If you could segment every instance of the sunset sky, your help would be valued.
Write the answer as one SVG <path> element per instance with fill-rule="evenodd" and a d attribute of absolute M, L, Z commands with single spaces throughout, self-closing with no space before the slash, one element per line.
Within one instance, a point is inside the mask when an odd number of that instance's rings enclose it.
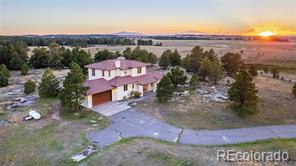
<path fill-rule="evenodd" d="M 216 34 L 240 34 L 253 35 L 265 31 L 270 31 L 278 35 L 296 34 L 296 0 L 0 0 L 0 34 L 4 35 L 35 34 L 77 34 L 110 33 L 122 31 L 140 32 L 152 34 L 165 33 L 177 33 L 192 32 Z"/>

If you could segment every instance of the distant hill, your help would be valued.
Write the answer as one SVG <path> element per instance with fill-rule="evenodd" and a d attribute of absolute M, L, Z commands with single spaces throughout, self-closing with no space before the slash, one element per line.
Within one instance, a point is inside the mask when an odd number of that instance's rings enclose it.
<path fill-rule="evenodd" d="M 146 36 L 144 34 L 136 32 L 127 32 L 124 31 L 120 32 L 113 33 L 110 35 L 124 36 Z"/>

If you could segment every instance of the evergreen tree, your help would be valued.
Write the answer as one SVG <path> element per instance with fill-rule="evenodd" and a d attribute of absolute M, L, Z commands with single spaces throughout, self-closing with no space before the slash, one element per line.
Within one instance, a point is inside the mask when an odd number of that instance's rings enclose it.
<path fill-rule="evenodd" d="M 178 66 L 173 68 L 172 68 L 168 74 L 166 75 L 169 77 L 175 88 L 177 88 L 177 86 L 181 84 L 182 85 L 184 85 L 187 79 L 187 77 L 182 69 Z"/>
<path fill-rule="evenodd" d="M 296 82 L 293 86 L 292 93 L 296 98 Z"/>
<path fill-rule="evenodd" d="M 273 73 L 273 78 L 279 79 L 278 78 L 280 77 L 279 72 L 277 68 L 272 68 L 271 71 L 272 75 Z"/>
<path fill-rule="evenodd" d="M 263 69 L 265 74 L 267 74 L 269 72 L 269 68 L 266 66 L 265 65 L 264 69 Z"/>
<path fill-rule="evenodd" d="M 161 103 L 167 102 L 167 101 L 171 99 L 174 91 L 174 88 L 172 83 L 169 77 L 167 75 L 163 77 L 157 86 L 156 94 L 157 100 Z"/>
<path fill-rule="evenodd" d="M 8 79 L 10 76 L 10 72 L 6 66 L 5 64 L 1 64 L 0 67 L 0 72 L 2 72 Z"/>
<path fill-rule="evenodd" d="M 200 62 L 204 56 L 204 50 L 203 48 L 199 46 L 195 46 L 191 51 L 192 52 L 188 55 L 188 59 L 189 71 L 193 72 L 197 72 L 199 68 L 200 64 Z"/>
<path fill-rule="evenodd" d="M 170 63 L 169 56 L 169 51 L 171 50 L 167 50 L 163 52 L 160 58 L 159 62 L 159 66 L 163 67 L 164 70 L 167 69 Z"/>
<path fill-rule="evenodd" d="M 0 87 L 4 87 L 8 85 L 8 78 L 1 70 L 0 72 Z"/>
<path fill-rule="evenodd" d="M 198 75 L 203 79 L 201 80 L 205 80 L 205 78 L 209 76 L 209 70 L 211 62 L 208 58 L 209 57 L 205 57 L 201 59 L 200 65 L 198 71 Z"/>
<path fill-rule="evenodd" d="M 83 101 L 84 100 L 87 89 L 84 85 L 85 80 L 86 78 L 84 74 L 83 75 L 83 70 L 80 68 L 78 64 L 72 63 L 70 69 L 71 69 L 67 76 L 66 77 L 64 83 L 64 87 L 59 95 L 59 99 L 60 99 L 62 104 L 66 111 L 79 111 L 81 107 L 82 106 L 80 106 Z"/>
<path fill-rule="evenodd" d="M 42 97 L 57 97 L 59 93 L 59 83 L 52 70 L 48 68 L 49 69 L 46 69 L 42 76 L 41 82 L 39 86 L 39 96 Z"/>
<path fill-rule="evenodd" d="M 157 56 L 154 54 L 150 52 L 148 55 L 148 62 L 152 64 L 156 64 L 158 59 L 157 60 Z"/>
<path fill-rule="evenodd" d="M 245 106 L 256 106 L 258 97 L 257 96 L 257 91 L 255 87 L 255 85 L 252 81 L 252 77 L 248 72 L 244 70 L 240 70 L 238 74 L 237 74 L 235 78 L 235 82 L 231 84 L 229 89 L 228 91 L 229 99 L 232 101 L 239 103 L 239 107 L 241 108 Z"/>
<path fill-rule="evenodd" d="M 25 82 L 24 87 L 24 93 L 27 94 L 34 93 L 36 88 L 35 82 L 30 80 L 29 80 Z"/>
<path fill-rule="evenodd" d="M 197 85 L 198 87 L 199 81 L 198 76 L 195 74 L 193 74 L 190 80 L 190 89 L 192 90 L 196 90 Z"/>
<path fill-rule="evenodd" d="M 239 70 L 243 68 L 242 66 L 244 65 L 243 61 L 242 60 L 241 55 L 237 53 L 226 53 L 225 55 L 221 57 L 221 61 L 223 65 L 224 70 L 227 72 L 227 75 L 232 76 L 234 76 Z"/>
<path fill-rule="evenodd" d="M 219 59 L 216 57 L 215 59 L 214 57 L 210 63 L 208 70 L 209 76 L 209 80 L 213 82 L 215 84 L 217 84 L 217 80 L 218 82 L 221 78 L 222 80 L 223 72 L 222 67 Z"/>
<path fill-rule="evenodd" d="M 253 76 L 257 76 L 258 74 L 257 69 L 255 65 L 250 65 L 249 70 L 248 69 L 249 74 L 251 74 Z"/>
<path fill-rule="evenodd" d="M 21 75 L 23 75 L 24 76 L 25 74 L 26 76 L 29 70 L 29 66 L 25 63 L 23 64 L 22 64 L 20 69 L 21 71 Z"/>
<path fill-rule="evenodd" d="M 130 59 L 131 57 L 132 51 L 130 47 L 127 47 L 123 52 L 123 57 L 124 55 L 125 59 Z"/>
<path fill-rule="evenodd" d="M 171 67 L 172 66 L 181 66 L 181 56 L 177 50 L 175 48 L 175 51 L 170 53 L 169 58 Z"/>

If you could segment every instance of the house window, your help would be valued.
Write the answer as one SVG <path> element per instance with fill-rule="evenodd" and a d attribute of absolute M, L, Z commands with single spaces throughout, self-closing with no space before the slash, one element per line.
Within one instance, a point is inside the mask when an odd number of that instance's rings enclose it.
<path fill-rule="evenodd" d="M 151 83 L 152 88 L 153 87 L 153 83 Z"/>
<path fill-rule="evenodd" d="M 95 69 L 92 69 L 92 76 L 95 76 Z"/>
<path fill-rule="evenodd" d="M 128 85 L 124 85 L 124 91 L 127 91 L 128 89 Z"/>
<path fill-rule="evenodd" d="M 143 68 L 137 68 L 137 73 L 140 74 L 142 70 L 141 69 Z"/>
<path fill-rule="evenodd" d="M 134 89 L 134 84 L 132 84 L 132 89 Z"/>
<path fill-rule="evenodd" d="M 104 70 L 102 70 L 102 75 L 104 78 Z"/>
<path fill-rule="evenodd" d="M 111 71 L 108 71 L 109 75 L 110 78 L 111 76 Z"/>
<path fill-rule="evenodd" d="M 127 71 L 124 71 L 124 75 L 127 75 Z"/>

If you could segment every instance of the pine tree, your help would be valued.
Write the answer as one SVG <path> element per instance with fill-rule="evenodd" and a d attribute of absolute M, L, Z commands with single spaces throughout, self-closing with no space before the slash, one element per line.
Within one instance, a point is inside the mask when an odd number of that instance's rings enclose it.
<path fill-rule="evenodd" d="M 164 70 L 168 68 L 167 67 L 170 65 L 169 54 L 167 49 L 166 51 L 164 51 L 160 58 L 159 65 L 159 66 L 163 67 Z"/>
<path fill-rule="evenodd" d="M 169 77 L 167 75 L 165 76 L 164 76 L 157 86 L 156 94 L 157 100 L 161 103 L 167 102 L 170 98 L 171 100 L 174 90 L 174 88 L 172 83 Z"/>
<path fill-rule="evenodd" d="M 200 63 L 200 66 L 198 70 L 198 75 L 203 79 L 201 80 L 205 80 L 206 77 L 209 76 L 209 70 L 211 62 L 208 58 L 209 57 L 206 57 L 202 58 L 202 59 Z"/>
<path fill-rule="evenodd" d="M 248 71 L 252 76 L 257 76 L 258 74 L 257 69 L 255 65 L 250 65 L 250 67 Z"/>
<path fill-rule="evenodd" d="M 296 97 L 296 83 L 295 83 L 292 90 L 292 94 Z"/>
<path fill-rule="evenodd" d="M 277 78 L 276 79 L 280 77 L 279 72 L 277 68 L 272 68 L 271 71 L 272 75 L 273 73 L 273 78 Z"/>
<path fill-rule="evenodd" d="M 42 76 L 41 82 L 39 86 L 39 96 L 42 97 L 57 97 L 59 93 L 59 83 L 52 70 L 48 68 L 49 69 L 46 69 Z"/>
<path fill-rule="evenodd" d="M 21 72 L 21 75 L 27 75 L 27 74 L 29 70 L 29 66 L 25 63 L 23 64 L 22 64 L 20 68 Z"/>
<path fill-rule="evenodd" d="M 180 66 L 181 64 L 181 56 L 177 50 L 176 49 L 173 53 L 172 51 L 169 57 L 171 67 L 172 66 Z"/>
<path fill-rule="evenodd" d="M 208 70 L 209 76 L 209 80 L 213 82 L 215 84 L 217 84 L 217 80 L 218 82 L 221 78 L 222 79 L 223 72 L 221 64 L 218 58 L 213 58 L 213 59 L 210 64 Z"/>
<path fill-rule="evenodd" d="M 178 66 L 173 68 L 172 68 L 168 74 L 167 74 L 173 84 L 176 89 L 178 85 L 181 84 L 183 85 L 183 83 L 184 85 L 187 79 L 187 77 L 182 69 Z"/>
<path fill-rule="evenodd" d="M 256 106 L 258 97 L 257 96 L 257 91 L 255 87 L 255 85 L 252 81 L 252 76 L 245 70 L 240 70 L 238 74 L 237 74 L 235 78 L 235 82 L 230 85 L 230 87 L 228 91 L 229 99 L 234 102 L 239 103 L 239 107 L 241 108 L 245 106 Z"/>
<path fill-rule="evenodd" d="M 84 85 L 85 80 L 86 78 L 84 74 L 83 75 L 83 70 L 80 68 L 78 64 L 74 63 L 72 63 L 70 68 L 71 68 L 70 72 L 68 74 L 65 79 L 64 83 L 64 87 L 61 92 L 59 96 L 59 100 L 60 99 L 62 104 L 66 111 L 79 111 L 81 107 L 82 106 L 80 106 L 83 101 L 85 97 L 86 96 L 84 96 L 87 90 L 87 89 Z"/>
<path fill-rule="evenodd" d="M 195 74 L 194 73 L 190 80 L 190 88 L 191 90 L 195 90 L 199 83 L 199 80 L 197 75 Z"/>

